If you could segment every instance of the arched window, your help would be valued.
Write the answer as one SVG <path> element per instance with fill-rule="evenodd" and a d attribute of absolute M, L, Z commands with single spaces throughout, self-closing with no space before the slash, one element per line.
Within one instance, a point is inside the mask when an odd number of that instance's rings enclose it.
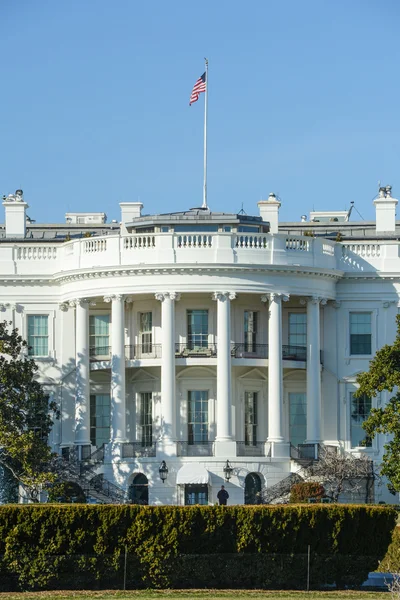
<path fill-rule="evenodd" d="M 260 476 L 256 473 L 250 473 L 246 476 L 245 483 L 245 498 L 244 500 L 245 504 L 259 504 L 261 500 L 260 494 L 261 490 L 261 480 Z"/>
<path fill-rule="evenodd" d="M 129 488 L 128 493 L 129 499 L 132 504 L 148 505 L 149 500 L 148 495 L 148 481 L 147 477 L 143 474 L 139 472 L 134 478 Z"/>

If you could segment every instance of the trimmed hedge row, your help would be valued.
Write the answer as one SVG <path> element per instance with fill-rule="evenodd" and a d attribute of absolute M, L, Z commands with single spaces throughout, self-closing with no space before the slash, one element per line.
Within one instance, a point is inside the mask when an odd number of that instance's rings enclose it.
<path fill-rule="evenodd" d="M 400 528 L 398 525 L 394 530 L 392 535 L 392 539 L 385 556 L 379 565 L 378 571 L 383 572 L 400 573 Z"/>
<path fill-rule="evenodd" d="M 261 588 L 271 587 L 304 588 L 307 569 L 307 546 L 311 548 L 311 582 L 314 587 L 333 582 L 340 586 L 361 584 L 383 557 L 390 542 L 397 515 L 393 508 L 385 506 L 326 505 L 177 507 L 173 506 L 149 507 L 122 505 L 40 505 L 0 507 L 0 589 L 108 588 L 122 586 L 125 555 L 127 551 L 127 587 L 202 587 Z"/>

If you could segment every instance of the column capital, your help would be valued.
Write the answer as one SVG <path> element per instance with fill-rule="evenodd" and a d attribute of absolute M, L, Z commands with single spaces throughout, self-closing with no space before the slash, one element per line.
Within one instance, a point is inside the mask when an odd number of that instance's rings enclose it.
<path fill-rule="evenodd" d="M 110 294 L 112 295 L 107 295 L 103 298 L 105 303 L 109 303 L 113 301 L 113 300 L 117 300 L 121 301 L 124 299 L 124 295 L 122 294 Z"/>
<path fill-rule="evenodd" d="M 69 303 L 65 302 L 63 303 L 59 303 L 58 306 L 61 311 L 64 312 L 68 311 L 69 305 L 70 307 Z"/>
<path fill-rule="evenodd" d="M 236 292 L 213 292 L 212 297 L 213 300 L 216 301 L 232 300 L 236 299 L 237 295 Z"/>
<path fill-rule="evenodd" d="M 181 297 L 181 294 L 177 292 L 158 292 L 156 293 L 155 294 L 155 299 L 162 302 L 167 298 L 171 299 L 172 300 L 179 301 Z"/>
<path fill-rule="evenodd" d="M 84 304 L 88 305 L 89 300 L 86 298 L 77 298 L 69 301 L 69 306 L 72 307 L 83 306 Z"/>
<path fill-rule="evenodd" d="M 270 292 L 272 293 L 268 293 L 261 296 L 261 302 L 265 303 L 270 302 L 281 300 L 284 302 L 288 302 L 290 298 L 290 295 L 288 294 L 283 293 L 279 292 Z"/>
<path fill-rule="evenodd" d="M 308 303 L 316 304 L 320 304 L 321 306 L 325 306 L 327 303 L 327 299 L 319 296 L 311 296 L 309 297 L 301 298 L 300 300 L 300 304 L 304 306 Z"/>

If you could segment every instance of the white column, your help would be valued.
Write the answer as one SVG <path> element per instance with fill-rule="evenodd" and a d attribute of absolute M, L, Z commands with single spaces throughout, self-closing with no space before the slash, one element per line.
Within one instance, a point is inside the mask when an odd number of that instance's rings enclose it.
<path fill-rule="evenodd" d="M 90 444 L 90 405 L 89 401 L 90 391 L 89 348 L 89 307 L 87 299 L 78 299 L 74 301 L 76 308 L 76 379 L 75 402 L 75 444 L 82 445 Z"/>
<path fill-rule="evenodd" d="M 157 300 L 161 301 L 162 311 L 161 320 L 162 342 L 161 385 L 161 436 L 163 441 L 168 444 L 176 441 L 175 404 L 176 389 L 175 380 L 175 300 L 179 300 L 179 294 L 172 292 L 156 293 L 155 296 Z"/>
<path fill-rule="evenodd" d="M 283 379 L 282 356 L 282 299 L 286 301 L 288 297 L 281 294 L 271 293 L 269 297 L 268 347 L 268 442 L 281 443 L 284 441 L 283 432 Z"/>
<path fill-rule="evenodd" d="M 113 295 L 111 298 L 111 325 L 112 329 L 111 344 L 111 352 L 112 356 L 111 363 L 111 422 L 110 441 L 120 443 L 126 441 L 126 407 L 125 384 L 125 338 L 124 297 L 121 295 Z"/>
<path fill-rule="evenodd" d="M 326 303 L 326 301 L 316 297 L 307 299 L 307 443 L 317 443 L 321 441 L 321 384 L 320 361 L 320 303 Z"/>
<path fill-rule="evenodd" d="M 230 301 L 236 297 L 236 293 L 222 293 L 216 292 L 213 297 L 217 302 L 217 333 L 218 337 L 217 354 L 217 430 L 216 442 L 224 442 L 232 440 L 232 405 L 231 382 L 232 375 L 231 370 L 231 330 Z"/>

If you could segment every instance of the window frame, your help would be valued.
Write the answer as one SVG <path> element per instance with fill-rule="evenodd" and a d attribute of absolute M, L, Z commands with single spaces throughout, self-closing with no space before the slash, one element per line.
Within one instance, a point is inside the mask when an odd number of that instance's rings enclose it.
<path fill-rule="evenodd" d="M 141 353 L 144 354 L 151 354 L 153 350 L 154 340 L 153 310 L 149 310 L 147 311 L 138 311 L 137 315 L 138 321 L 138 341 Z M 150 321 L 150 327 L 147 331 L 142 330 L 142 316 L 142 315 L 151 314 Z M 149 341 L 144 341 L 145 336 L 149 336 Z"/>
<path fill-rule="evenodd" d="M 186 342 L 188 349 L 193 350 L 198 347 L 201 348 L 209 348 L 210 326 L 210 310 L 207 308 L 186 308 Z M 189 326 L 189 314 L 194 312 L 202 312 L 207 314 L 207 333 L 191 333 Z M 200 344 L 193 342 L 191 338 L 201 337 Z"/>
<path fill-rule="evenodd" d="M 251 309 L 245 309 L 243 312 L 243 335 L 244 351 L 249 353 L 257 351 L 258 339 L 259 328 L 260 322 L 260 311 Z M 246 324 L 247 326 L 250 320 L 246 317 L 250 312 L 253 316 L 252 319 L 253 327 L 253 331 L 246 331 Z M 252 337 L 254 339 L 248 339 Z"/>
<path fill-rule="evenodd" d="M 210 443 L 210 398 L 208 389 L 189 389 L 187 392 L 187 437 L 188 445 L 198 445 Z M 201 403 L 207 405 L 207 421 L 202 421 L 190 420 L 191 412 L 191 394 L 198 394 L 202 393 L 206 394 L 206 399 L 200 399 Z M 196 439 L 196 433 L 193 427 L 194 425 L 206 426 L 205 436 L 203 431 L 200 436 L 203 439 Z M 193 402 L 197 402 L 196 398 L 193 398 Z M 194 410 L 194 414 L 196 414 L 197 410 Z M 201 414 L 203 414 L 203 410 L 201 410 Z M 192 433 L 190 431 L 192 425 Z"/>
<path fill-rule="evenodd" d="M 101 447 L 103 443 L 109 443 L 111 440 L 111 394 L 106 392 L 99 392 L 95 391 L 92 393 L 90 393 L 89 402 L 89 435 L 91 444 L 97 448 Z M 109 399 L 109 416 L 108 414 L 109 426 L 103 426 L 105 425 L 99 426 L 97 424 L 97 419 L 106 417 L 108 415 L 103 415 L 97 414 L 96 410 L 94 415 L 92 414 L 93 400 L 94 398 L 94 406 L 97 410 L 97 402 L 96 398 L 101 396 L 103 397 L 107 396 Z M 108 428 L 109 432 L 108 439 L 104 436 L 104 441 L 98 445 L 97 430 L 99 429 L 103 430 Z M 94 437 L 92 433 L 94 429 Z M 103 408 L 104 404 L 101 405 Z"/>
<path fill-rule="evenodd" d="M 354 394 L 358 390 L 354 389 L 349 391 L 349 444 L 352 451 L 361 449 L 366 450 L 373 450 L 373 446 L 374 440 L 369 438 L 370 443 L 367 445 L 353 445 L 352 434 L 353 404 L 353 400 Z M 368 413 L 366 417 L 361 421 L 361 423 L 365 421 L 368 417 L 371 410 L 374 406 L 373 398 L 369 398 L 364 394 L 361 398 L 355 400 L 364 400 L 369 399 L 370 404 L 370 408 Z M 366 433 L 364 438 L 368 441 L 368 437 Z"/>
<path fill-rule="evenodd" d="M 40 316 L 48 316 L 48 354 L 46 355 L 38 356 L 30 355 L 30 357 L 35 359 L 35 361 L 45 362 L 54 360 L 56 356 L 54 345 L 55 337 L 54 328 L 55 330 L 55 311 L 51 309 L 47 310 L 42 309 L 38 310 L 32 309 L 24 310 L 24 313 L 21 319 L 21 336 L 28 341 L 28 317 L 37 315 Z"/>
<path fill-rule="evenodd" d="M 89 314 L 89 352 L 92 347 L 96 349 L 97 347 L 91 345 L 91 339 L 96 337 L 97 334 L 91 334 L 91 320 L 93 317 L 106 316 L 108 317 L 108 335 L 106 336 L 99 333 L 97 337 L 108 337 L 108 346 L 102 345 L 98 347 L 103 349 L 108 348 L 107 353 L 96 353 L 93 355 L 97 357 L 102 356 L 109 358 L 111 353 L 111 342 L 112 328 L 111 313 L 108 311 L 91 311 Z"/>
<path fill-rule="evenodd" d="M 258 438 L 258 395 L 259 397 L 258 391 L 250 390 L 244 390 L 244 440 L 245 446 L 257 446 Z M 247 399 L 250 394 L 254 397 L 252 398 L 253 410 L 253 422 L 247 422 Z M 247 437 L 247 431 L 251 432 L 251 439 Z"/>
<path fill-rule="evenodd" d="M 139 409 L 139 415 L 140 441 L 141 445 L 145 448 L 151 447 L 153 445 L 154 435 L 154 430 L 153 426 L 154 420 L 154 406 L 153 391 L 141 391 L 138 392 L 140 408 Z M 147 400 L 149 401 L 149 407 L 145 415 L 143 408 L 145 400 L 144 396 L 147 396 Z M 148 420 L 151 422 L 143 422 Z"/>
<path fill-rule="evenodd" d="M 373 328 L 373 316 L 372 311 L 362 310 L 349 310 L 348 321 L 348 326 L 349 330 L 348 333 L 349 355 L 352 357 L 371 356 L 373 352 L 373 336 L 372 332 Z M 370 315 L 370 334 L 352 334 L 352 324 L 351 319 L 352 315 Z M 352 335 L 370 335 L 370 352 L 364 353 L 366 352 L 352 352 Z"/>
<path fill-rule="evenodd" d="M 289 309 L 287 318 L 288 334 L 288 345 L 291 346 L 307 347 L 307 311 L 290 311 Z M 291 323 L 291 317 L 292 315 L 297 317 L 301 315 L 305 317 L 304 322 L 299 324 L 301 325 L 305 324 L 305 330 L 304 334 L 291 332 L 291 325 L 299 325 L 298 323 Z M 291 335 L 295 335 L 298 336 L 303 335 L 305 340 L 304 343 L 298 344 L 300 343 L 291 343 Z"/>

